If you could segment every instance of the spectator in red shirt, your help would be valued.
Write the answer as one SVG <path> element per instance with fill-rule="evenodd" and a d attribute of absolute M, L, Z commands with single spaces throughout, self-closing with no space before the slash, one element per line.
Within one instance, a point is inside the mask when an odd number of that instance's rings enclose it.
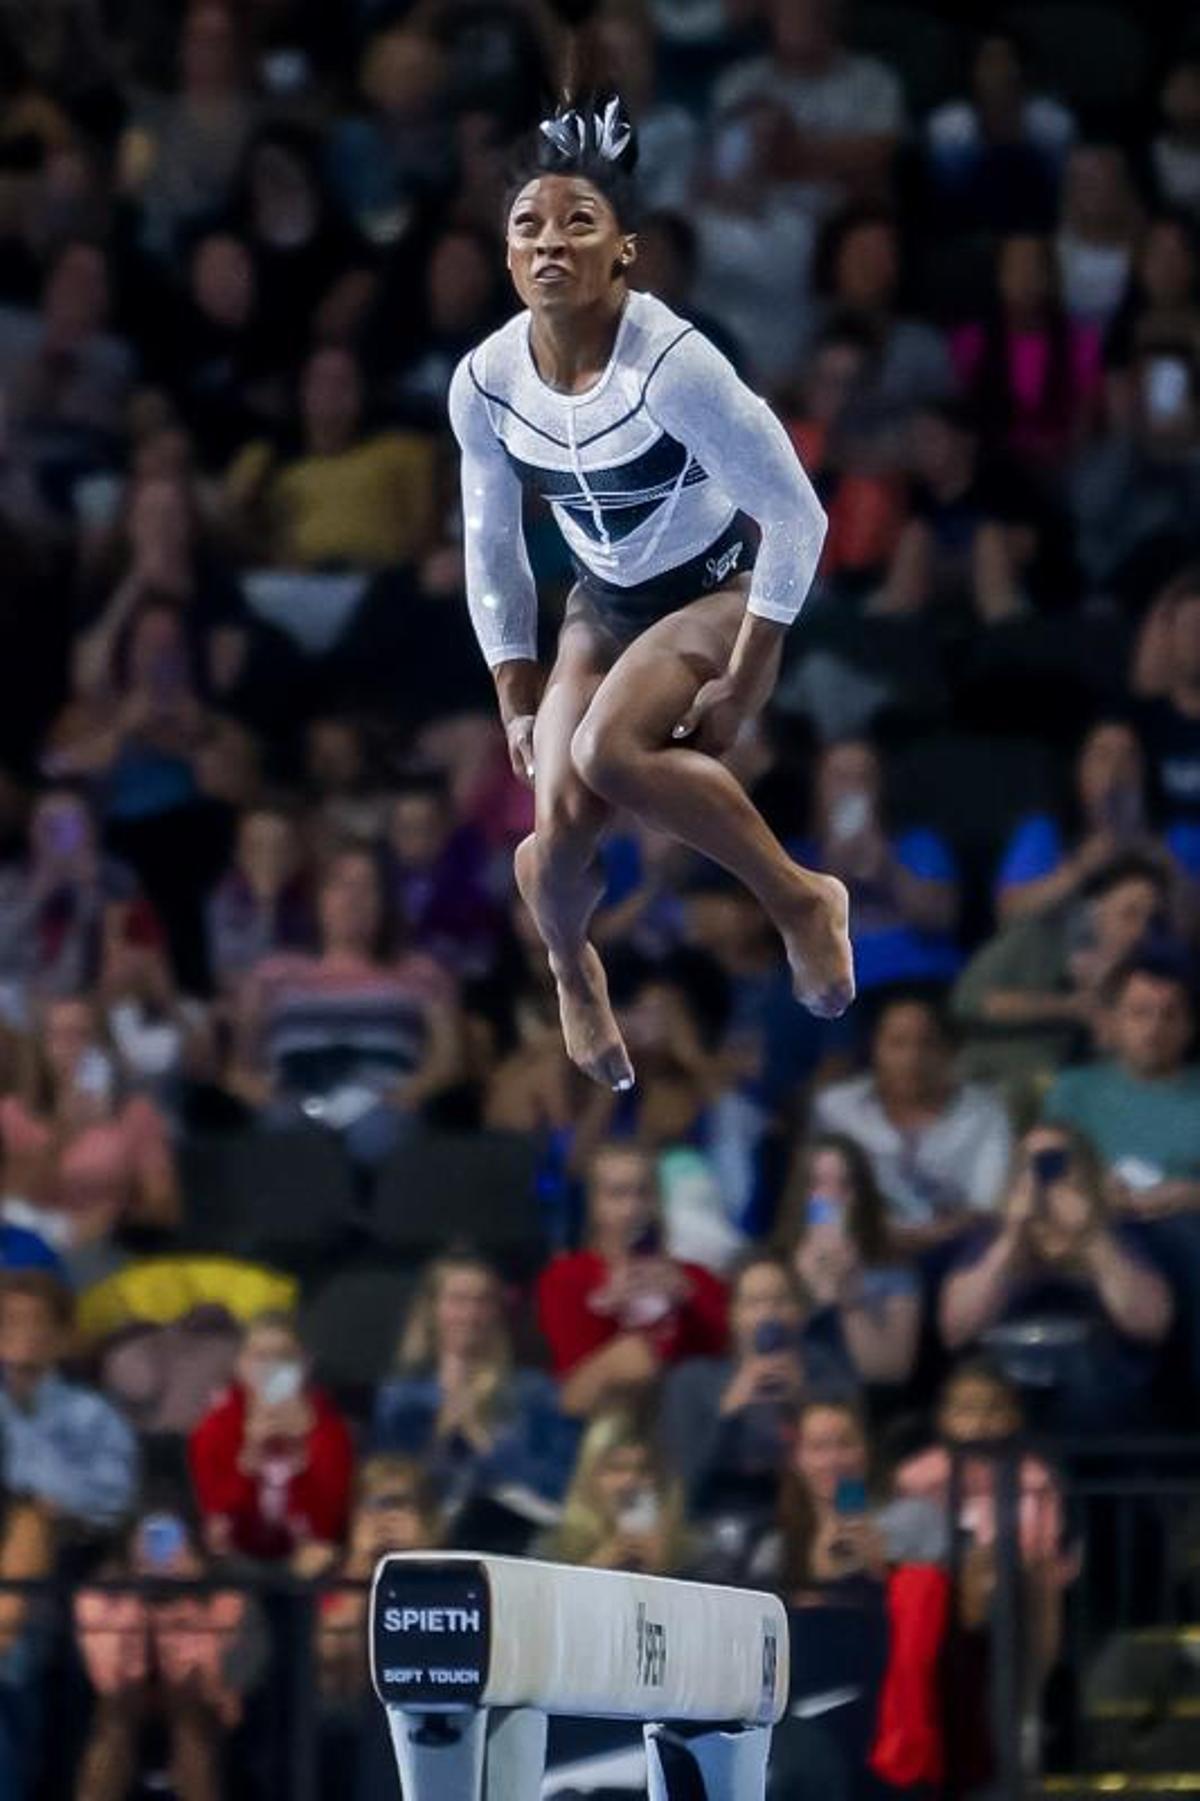
<path fill-rule="evenodd" d="M 346 1530 L 352 1475 L 352 1450 L 348 1427 L 324 1393 L 310 1383 L 303 1349 L 293 1321 L 285 1314 L 264 1313 L 248 1326 L 239 1355 L 235 1383 L 196 1426 L 189 1443 L 190 1467 L 208 1547 L 213 1555 L 237 1554 L 262 1560 L 281 1561 L 312 1545 L 338 1545 Z"/>
<path fill-rule="evenodd" d="M 690 1357 L 719 1355 L 725 1346 L 727 1297 L 723 1283 L 698 1265 L 669 1258 L 661 1250 L 661 1205 L 655 1162 L 643 1151 L 621 1143 L 599 1147 L 588 1169 L 586 1248 L 554 1258 L 539 1280 L 537 1298 L 540 1325 L 550 1347 L 555 1371 L 563 1380 L 561 1402 L 565 1412 L 581 1417 L 635 1399 L 656 1381 L 662 1368 Z"/>

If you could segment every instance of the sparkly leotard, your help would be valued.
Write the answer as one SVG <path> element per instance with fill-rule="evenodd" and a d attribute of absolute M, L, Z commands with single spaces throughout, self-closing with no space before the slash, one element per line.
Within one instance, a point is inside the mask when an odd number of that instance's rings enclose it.
<path fill-rule="evenodd" d="M 536 594 L 522 529 L 522 490 L 528 486 L 545 496 L 569 549 L 583 588 L 601 618 L 625 638 L 752 566 L 748 610 L 785 625 L 796 617 L 811 586 L 827 526 L 824 512 L 779 420 L 701 333 L 649 294 L 630 293 L 622 314 L 609 365 L 585 393 L 565 394 L 550 388 L 537 373 L 529 346 L 529 313 L 514 317 L 459 363 L 450 390 L 450 418 L 461 449 L 467 595 L 474 627 L 489 665 L 536 656 Z"/>

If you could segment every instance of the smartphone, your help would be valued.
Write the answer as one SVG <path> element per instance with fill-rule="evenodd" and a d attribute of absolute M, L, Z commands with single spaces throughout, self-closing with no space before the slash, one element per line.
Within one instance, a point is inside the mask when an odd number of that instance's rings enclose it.
<path fill-rule="evenodd" d="M 873 824 L 874 810 L 870 795 L 864 790 L 854 790 L 842 795 L 834 802 L 830 816 L 830 827 L 833 838 L 841 843 L 861 836 Z"/>
<path fill-rule="evenodd" d="M 1069 1169 L 1069 1153 L 1065 1147 L 1048 1147 L 1032 1154 L 1030 1161 L 1032 1174 L 1039 1187 L 1044 1189 L 1065 1178 Z"/>
<path fill-rule="evenodd" d="M 170 1568 L 186 1550 L 188 1542 L 187 1533 L 183 1523 L 177 1516 L 165 1512 L 146 1516 L 140 1523 L 138 1530 L 138 1546 L 140 1557 L 148 1567 L 158 1570 Z"/>
<path fill-rule="evenodd" d="M 104 1050 L 96 1046 L 90 1046 L 82 1052 L 76 1064 L 74 1080 L 77 1092 L 99 1101 L 110 1101 L 113 1094 L 115 1074 L 112 1059 Z"/>
<path fill-rule="evenodd" d="M 1143 397 L 1148 419 L 1155 425 L 1176 425 L 1186 414 L 1191 396 L 1192 375 L 1188 362 L 1181 356 L 1157 355 L 1149 359 L 1143 374 Z"/>
<path fill-rule="evenodd" d="M 647 1487 L 641 1490 L 621 1507 L 618 1516 L 618 1524 L 621 1531 L 634 1536 L 648 1535 L 658 1528 L 661 1512 L 658 1498 L 653 1489 Z"/>
<path fill-rule="evenodd" d="M 845 1477 L 839 1480 L 835 1493 L 834 1502 L 834 1512 L 843 1517 L 858 1517 L 867 1514 L 869 1504 L 866 1483 L 862 1478 Z"/>
<path fill-rule="evenodd" d="M 808 1197 L 806 1215 L 809 1227 L 828 1227 L 841 1228 L 844 1223 L 844 1212 L 840 1203 L 825 1195 L 814 1193 Z"/>
<path fill-rule="evenodd" d="M 796 1334 L 784 1321 L 776 1319 L 768 1319 L 763 1321 L 755 1328 L 752 1339 L 753 1349 L 758 1356 L 770 1356 L 794 1349 L 796 1344 Z"/>
<path fill-rule="evenodd" d="M 295 1400 L 303 1389 L 304 1367 L 296 1360 L 278 1363 L 266 1373 L 258 1387 L 259 1398 L 265 1405 L 276 1406 Z"/>
<path fill-rule="evenodd" d="M 641 1230 L 630 1246 L 631 1254 L 645 1256 L 656 1256 L 662 1252 L 662 1231 L 660 1223 L 656 1220 L 652 1220 Z"/>

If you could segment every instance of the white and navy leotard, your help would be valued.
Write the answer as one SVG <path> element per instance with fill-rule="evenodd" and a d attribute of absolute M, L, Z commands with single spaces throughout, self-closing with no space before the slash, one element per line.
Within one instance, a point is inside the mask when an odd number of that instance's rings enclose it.
<path fill-rule="evenodd" d="M 529 486 L 547 498 L 584 587 L 603 616 L 626 637 L 753 564 L 748 609 L 771 620 L 789 624 L 800 610 L 812 582 L 825 534 L 826 516 L 780 422 L 701 333 L 650 295 L 631 292 L 623 310 L 610 362 L 591 389 L 571 396 L 550 388 L 537 373 L 529 346 L 530 315 L 523 311 L 462 360 L 450 385 L 450 419 L 461 450 L 467 596 L 474 626 L 488 665 L 536 657 L 537 597 L 522 530 L 522 489 Z"/>

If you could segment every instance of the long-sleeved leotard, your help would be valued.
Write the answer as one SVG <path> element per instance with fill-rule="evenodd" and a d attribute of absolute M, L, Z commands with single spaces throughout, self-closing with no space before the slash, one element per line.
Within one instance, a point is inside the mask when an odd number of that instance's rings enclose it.
<path fill-rule="evenodd" d="M 548 387 L 536 373 L 528 343 L 529 315 L 517 315 L 459 364 L 450 391 L 450 418 L 462 452 L 462 487 L 467 594 L 474 627 L 488 665 L 536 656 L 536 591 L 522 531 L 522 492 L 531 487 L 547 499 L 582 577 L 619 606 L 621 594 L 666 593 L 676 572 L 699 561 L 695 597 L 750 563 L 752 554 L 735 529 L 743 515 L 756 522 L 761 534 L 748 597 L 749 611 L 787 625 L 797 616 L 811 585 L 825 535 L 825 513 L 778 419 L 701 333 L 648 294 L 629 295 L 610 362 L 599 381 L 583 394 L 565 395 Z"/>

